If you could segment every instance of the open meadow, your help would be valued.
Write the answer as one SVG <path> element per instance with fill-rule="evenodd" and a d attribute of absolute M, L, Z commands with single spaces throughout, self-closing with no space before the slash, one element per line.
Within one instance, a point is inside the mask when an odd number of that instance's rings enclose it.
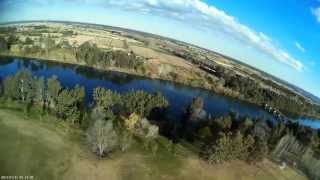
<path fill-rule="evenodd" d="M 221 165 L 209 165 L 181 146 L 175 155 L 168 152 L 161 144 L 158 152 L 154 155 L 136 145 L 125 153 L 115 153 L 103 159 L 99 159 L 90 152 L 88 147 L 81 140 L 83 135 L 79 131 L 69 127 L 63 123 L 57 123 L 55 118 L 48 116 L 42 117 L 35 111 L 31 115 L 27 116 L 20 112 L 10 109 L 0 109 L 0 162 L 1 166 L 0 171 L 0 175 L 24 175 L 33 176 L 37 179 L 76 179 L 80 180 L 91 179 L 105 179 L 106 176 L 110 180 L 130 180 L 134 179 L 145 180 L 152 179 L 156 180 L 165 179 L 188 179 L 192 180 L 196 179 L 203 180 L 209 179 L 216 180 L 253 180 L 257 179 L 262 180 L 302 180 L 307 179 L 290 168 L 281 171 L 278 166 L 266 160 L 257 166 L 253 166 L 243 162 L 238 161 Z M 162 139 L 160 143 L 164 144 L 166 140 Z"/>

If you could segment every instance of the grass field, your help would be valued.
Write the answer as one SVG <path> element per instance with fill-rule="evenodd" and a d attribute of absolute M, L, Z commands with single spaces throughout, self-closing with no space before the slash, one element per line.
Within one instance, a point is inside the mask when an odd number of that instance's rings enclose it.
<path fill-rule="evenodd" d="M 5 109 L 0 109 L 0 175 L 31 175 L 38 179 L 54 180 L 55 179 L 69 179 L 86 180 L 90 179 L 127 180 L 159 180 L 163 179 L 174 180 L 251 180 L 304 180 L 306 178 L 289 168 L 281 171 L 278 166 L 267 160 L 258 166 L 251 166 L 243 162 L 235 162 L 223 165 L 209 165 L 204 162 L 199 160 L 195 155 L 183 148 L 178 151 L 178 155 L 175 156 L 166 151 L 164 147 L 160 146 L 158 153 L 154 155 L 137 146 L 125 153 L 119 152 L 113 154 L 107 159 L 99 160 L 88 150 L 89 148 L 83 143 L 81 133 L 61 123 L 57 123 L 55 119 L 51 117 L 42 118 L 36 113 L 32 117 L 27 117 L 22 113 L 16 111 Z"/>

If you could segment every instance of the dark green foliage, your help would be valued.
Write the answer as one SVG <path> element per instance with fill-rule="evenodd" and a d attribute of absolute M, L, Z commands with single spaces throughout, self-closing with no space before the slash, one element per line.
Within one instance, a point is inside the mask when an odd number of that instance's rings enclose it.
<path fill-rule="evenodd" d="M 219 137 L 216 142 L 212 146 L 208 148 L 207 154 L 208 162 L 211 163 L 221 163 L 230 161 L 235 160 L 248 160 L 250 156 L 250 150 L 253 146 L 254 142 L 254 140 L 251 136 L 245 137 L 239 132 L 236 132 L 234 136 L 230 133 L 220 133 Z"/>
<path fill-rule="evenodd" d="M 31 45 L 35 42 L 29 37 L 28 36 L 25 40 L 25 44 L 30 45 Z"/>
<path fill-rule="evenodd" d="M 254 163 L 256 162 L 260 162 L 267 156 L 269 152 L 268 145 L 267 141 L 264 140 L 259 138 L 255 138 L 254 144 L 253 144 L 250 155 L 247 160 Z"/>
<path fill-rule="evenodd" d="M 101 50 L 97 48 L 98 47 L 94 44 L 90 44 L 89 42 L 86 42 L 84 43 L 78 47 L 76 54 L 76 57 L 78 61 L 83 61 L 87 64 L 91 66 L 96 65 L 97 61 L 101 59 L 103 55 Z"/>
<path fill-rule="evenodd" d="M 31 73 L 29 71 L 23 70 L 21 71 L 20 71 L 16 74 L 12 76 L 8 76 L 3 82 L 3 94 L 5 98 L 20 102 L 25 105 L 25 111 L 27 111 L 28 112 L 30 107 L 34 104 L 44 105 L 45 99 L 45 89 L 44 80 L 43 78 L 39 78 L 33 77 Z"/>
<path fill-rule="evenodd" d="M 33 91 L 34 95 L 34 101 L 39 103 L 43 105 L 46 97 L 46 90 L 44 78 L 41 77 L 41 78 L 36 79 L 34 83 L 34 86 L 35 90 Z"/>
<path fill-rule="evenodd" d="M 0 33 L 3 34 L 13 33 L 18 29 L 15 27 L 0 27 Z"/>
<path fill-rule="evenodd" d="M 76 85 L 74 89 L 64 89 L 60 92 L 59 93 L 56 99 L 56 106 L 55 111 L 58 117 L 62 119 L 65 119 L 69 121 L 73 124 L 80 121 L 81 109 L 83 105 L 84 97 L 84 88 L 77 85 Z"/>
<path fill-rule="evenodd" d="M 7 40 L 9 47 L 10 47 L 14 44 L 18 44 L 19 42 L 19 38 L 15 35 L 11 34 L 11 36 L 10 34 Z"/>
<path fill-rule="evenodd" d="M 125 114 L 130 114 L 134 112 L 138 114 L 143 117 L 147 117 L 153 109 L 157 108 L 161 109 L 167 107 L 169 104 L 167 100 L 159 93 L 150 94 L 143 91 L 132 91 L 123 95 L 122 97 L 123 105 L 123 109 L 125 112 Z"/>
<path fill-rule="evenodd" d="M 142 60 L 137 57 L 132 53 L 128 53 L 123 51 L 104 51 L 96 46 L 96 44 L 93 44 L 89 42 L 85 42 L 77 48 L 76 53 L 76 59 L 81 62 L 85 62 L 87 64 L 91 66 L 99 66 L 106 67 L 113 66 L 121 68 L 130 69 L 136 69 L 134 70 L 142 69 L 143 65 L 143 64 Z"/>
<path fill-rule="evenodd" d="M 61 86 L 59 81 L 58 81 L 56 76 L 53 76 L 47 80 L 47 97 L 48 105 L 50 109 L 54 109 L 56 105 L 57 99 L 57 98 L 59 94 L 62 89 L 62 86 Z"/>
<path fill-rule="evenodd" d="M 10 98 L 14 100 L 18 100 L 24 102 L 31 102 L 34 95 L 35 85 L 34 87 L 35 80 L 29 71 L 26 71 L 22 70 L 24 71 L 19 71 L 16 75 L 12 76 L 8 76 L 4 81 L 4 93 L 5 97 Z"/>
<path fill-rule="evenodd" d="M 83 107 L 84 95 L 84 88 L 77 85 L 74 89 L 63 89 L 60 84 L 56 77 L 49 78 L 46 84 L 43 78 L 39 78 L 33 77 L 29 71 L 19 71 L 18 73 L 12 76 L 8 76 L 3 83 L 3 93 L 4 97 L 14 100 L 20 101 L 28 107 L 35 104 L 40 105 L 49 110 L 53 113 L 59 118 L 69 121 L 73 124 L 80 123 L 81 117 L 81 111 Z"/>
<path fill-rule="evenodd" d="M 268 78 L 264 79 L 259 76 L 254 74 L 249 75 L 253 77 L 242 76 L 237 74 L 233 71 L 226 68 L 212 61 L 204 61 L 194 58 L 190 61 L 195 64 L 199 64 L 201 69 L 206 70 L 207 68 L 215 71 L 207 71 L 207 72 L 216 76 L 220 79 L 216 82 L 216 86 L 219 87 L 219 92 L 223 91 L 222 86 L 229 89 L 236 93 L 238 97 L 244 100 L 260 105 L 268 104 L 270 106 L 274 108 L 278 111 L 292 115 L 320 116 L 320 113 L 316 111 L 320 109 L 320 107 L 311 103 L 303 97 L 298 95 L 290 90 L 277 84 L 273 81 Z M 278 90 L 277 92 L 269 88 L 262 87 L 259 83 L 263 83 L 273 88 Z M 230 92 L 224 91 L 225 94 L 230 94 Z M 270 75 L 265 74 L 267 78 Z"/>
<path fill-rule="evenodd" d="M 5 52 L 9 50 L 9 45 L 5 38 L 1 36 L 0 37 L 0 52 Z"/>
<path fill-rule="evenodd" d="M 94 91 L 93 97 L 95 102 L 96 107 L 101 107 L 104 109 L 111 109 L 117 113 L 121 113 L 125 115 L 129 115 L 134 112 L 138 114 L 143 117 L 149 116 L 150 112 L 155 109 L 160 109 L 168 107 L 168 101 L 159 93 L 150 94 L 143 91 L 131 91 L 121 95 L 113 91 L 98 87 Z"/>
<path fill-rule="evenodd" d="M 68 37 L 66 36 L 71 36 L 75 33 L 71 30 L 66 30 L 62 32 L 63 36 Z"/>
<path fill-rule="evenodd" d="M 121 98 L 120 94 L 117 93 L 110 90 L 105 89 L 100 87 L 98 87 L 94 89 L 93 96 L 94 101 L 96 106 L 108 110 L 106 109 L 110 109 L 117 104 L 121 104 Z"/>

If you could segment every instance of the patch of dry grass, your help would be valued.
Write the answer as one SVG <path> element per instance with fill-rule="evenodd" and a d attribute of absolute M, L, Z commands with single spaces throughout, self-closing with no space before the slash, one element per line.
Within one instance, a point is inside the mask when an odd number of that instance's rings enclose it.
<path fill-rule="evenodd" d="M 98 160 L 95 156 L 84 143 L 80 143 L 80 138 L 70 137 L 70 133 L 62 131 L 62 128 L 56 123 L 50 123 L 51 119 L 46 119 L 40 120 L 35 117 L 32 119 L 24 117 L 21 113 L 14 111 L 0 109 L 0 125 L 1 136 L 0 155 L 1 167 L 0 172 L 6 175 L 32 175 L 41 179 L 70 179 L 85 180 L 89 179 L 102 180 L 177 180 L 284 180 L 306 180 L 306 178 L 290 168 L 281 171 L 277 165 L 267 160 L 258 166 L 253 166 L 241 161 L 237 161 L 222 165 L 210 165 L 199 159 L 184 148 L 181 155 L 173 155 L 160 147 L 157 154 L 153 155 L 149 152 L 137 147 L 127 152 L 116 152 L 106 159 Z"/>

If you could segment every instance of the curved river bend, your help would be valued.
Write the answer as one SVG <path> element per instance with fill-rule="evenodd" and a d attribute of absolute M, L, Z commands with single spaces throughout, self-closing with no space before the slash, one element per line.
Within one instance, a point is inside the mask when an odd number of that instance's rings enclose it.
<path fill-rule="evenodd" d="M 253 118 L 272 119 L 274 117 L 262 108 L 257 106 L 242 102 L 238 100 L 222 96 L 206 90 L 185 86 L 171 82 L 146 78 L 122 73 L 106 71 L 100 71 L 85 67 L 74 65 L 64 64 L 40 60 L 27 59 L 0 57 L 0 78 L 2 79 L 9 75 L 11 75 L 22 69 L 29 69 L 35 76 L 47 78 L 56 75 L 63 86 L 68 87 L 72 87 L 78 84 L 85 87 L 86 95 L 86 103 L 89 104 L 92 102 L 92 93 L 94 88 L 100 86 L 122 93 L 131 90 L 143 90 L 149 92 L 160 92 L 168 99 L 170 106 L 168 110 L 168 114 L 171 119 L 179 119 L 187 105 L 191 103 L 193 98 L 198 96 L 204 98 L 205 110 L 213 116 L 218 116 L 225 115 L 231 112 L 235 112 L 242 116 L 247 115 Z M 298 122 L 302 124 L 313 128 L 320 129 L 320 121 L 308 119 L 298 118 Z"/>

